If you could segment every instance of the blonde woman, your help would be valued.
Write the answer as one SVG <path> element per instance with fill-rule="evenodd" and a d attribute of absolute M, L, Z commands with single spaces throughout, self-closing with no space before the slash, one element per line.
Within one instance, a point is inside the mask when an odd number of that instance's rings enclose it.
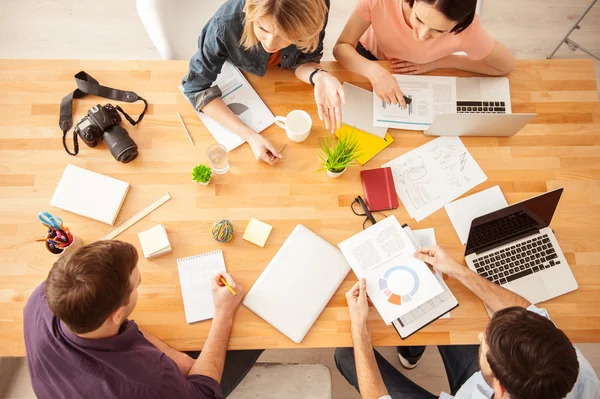
<path fill-rule="evenodd" d="M 345 102 L 343 87 L 337 79 L 321 68 L 319 63 L 323 53 L 323 45 L 330 1 L 326 0 L 227 0 L 204 27 L 200 36 L 198 52 L 191 59 L 188 75 L 183 79 L 184 92 L 197 110 L 201 111 L 232 131 L 248 142 L 257 160 L 272 164 L 283 157 L 268 140 L 245 125 L 222 101 L 220 89 L 216 86 L 211 87 L 220 72 L 224 62 L 228 61 L 245 71 L 263 77 L 269 65 L 291 69 L 300 80 L 314 86 L 314 95 L 320 119 L 324 121 L 327 129 L 333 131 L 341 126 L 341 102 Z"/>

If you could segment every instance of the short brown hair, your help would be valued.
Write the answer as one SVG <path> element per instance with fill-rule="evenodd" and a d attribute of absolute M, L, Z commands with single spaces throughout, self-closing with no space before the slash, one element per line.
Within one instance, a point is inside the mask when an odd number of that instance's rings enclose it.
<path fill-rule="evenodd" d="M 485 333 L 485 340 L 489 348 L 486 358 L 494 375 L 510 395 L 511 399 L 557 399 L 564 398 L 573 388 L 578 376 L 579 366 L 575 349 L 564 332 L 557 328 L 548 318 L 520 307 L 511 307 L 497 312 L 492 319 Z"/>
<path fill-rule="evenodd" d="M 127 242 L 116 241 L 98 241 L 80 248 L 68 257 L 61 257 L 53 266 L 49 273 L 46 283 L 45 290 L 48 304 L 52 312 L 75 333 L 84 334 L 98 329 L 115 310 L 129 303 L 129 298 L 133 288 L 130 283 L 130 277 L 137 264 L 138 256 L 136 248 Z"/>
<path fill-rule="evenodd" d="M 260 18 L 264 16 L 272 16 L 275 27 L 275 34 L 292 43 L 303 52 L 313 52 L 319 47 L 321 30 L 325 27 L 328 10 L 324 0 L 247 0 L 243 10 L 245 15 L 243 31 L 240 43 L 246 50 L 255 47 L 259 42 L 253 30 L 253 24 Z"/>

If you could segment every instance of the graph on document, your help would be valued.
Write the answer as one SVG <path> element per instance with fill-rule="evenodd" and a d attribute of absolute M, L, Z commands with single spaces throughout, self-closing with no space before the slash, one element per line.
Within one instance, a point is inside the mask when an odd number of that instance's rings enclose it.
<path fill-rule="evenodd" d="M 396 104 L 387 104 L 383 99 L 380 104 L 384 110 L 386 110 L 385 114 L 392 114 L 396 116 L 408 116 L 413 115 L 413 106 L 414 100 L 404 108 L 400 103 Z M 408 98 L 413 99 L 413 95 L 409 94 L 404 95 Z"/>

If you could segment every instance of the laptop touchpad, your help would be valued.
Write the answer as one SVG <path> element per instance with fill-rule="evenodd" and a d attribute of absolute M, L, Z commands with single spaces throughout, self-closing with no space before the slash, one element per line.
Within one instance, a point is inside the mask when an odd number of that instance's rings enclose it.
<path fill-rule="evenodd" d="M 505 287 L 522 296 L 533 304 L 541 302 L 548 298 L 548 293 L 540 275 L 533 274 L 513 281 L 506 285 Z"/>
<path fill-rule="evenodd" d="M 478 78 L 456 78 L 457 92 L 457 101 L 482 101 L 480 79 Z"/>

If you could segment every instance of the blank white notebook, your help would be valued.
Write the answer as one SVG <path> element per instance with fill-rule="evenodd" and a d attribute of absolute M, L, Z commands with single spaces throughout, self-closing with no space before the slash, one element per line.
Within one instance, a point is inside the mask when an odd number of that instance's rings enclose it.
<path fill-rule="evenodd" d="M 210 252 L 185 258 L 177 259 L 177 263 L 181 286 L 186 320 L 187 323 L 193 323 L 198 321 L 210 319 L 214 317 L 214 302 L 212 294 L 211 279 L 219 273 L 226 271 L 223 254 L 221 250 Z"/>
<path fill-rule="evenodd" d="M 50 202 L 52 206 L 95 220 L 111 225 L 115 222 L 129 188 L 129 183 L 106 176 L 69 164 L 66 168 Z"/>
<path fill-rule="evenodd" d="M 151 259 L 158 256 L 171 252 L 172 250 L 165 227 L 162 225 L 156 225 L 156 226 L 148 230 L 139 233 L 138 235 L 144 256 L 147 259 Z"/>
<path fill-rule="evenodd" d="M 304 226 L 298 224 L 288 238 L 245 297 L 244 305 L 296 343 L 300 343 L 321 313 L 350 270 L 350 267 L 340 250 Z"/>

